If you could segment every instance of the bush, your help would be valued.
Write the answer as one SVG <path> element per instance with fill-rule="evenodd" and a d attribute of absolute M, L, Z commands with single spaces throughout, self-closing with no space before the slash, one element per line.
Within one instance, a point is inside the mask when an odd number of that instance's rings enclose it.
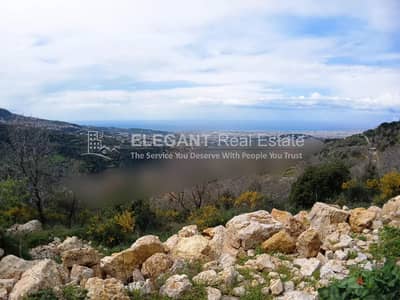
<path fill-rule="evenodd" d="M 223 222 L 223 217 L 220 210 L 218 210 L 215 206 L 211 205 L 206 205 L 197 210 L 193 211 L 189 217 L 188 220 L 192 223 L 196 224 L 199 228 L 200 229 L 204 229 L 208 227 L 213 227 L 219 225 Z"/>
<path fill-rule="evenodd" d="M 335 281 L 329 286 L 318 290 L 319 296 L 321 300 L 371 299 L 394 300 L 400 299 L 400 269 L 393 261 L 389 261 L 381 268 L 370 271 L 362 270 L 358 270 L 354 272 L 347 278 L 341 281 Z"/>
<path fill-rule="evenodd" d="M 302 175 L 293 183 L 289 197 L 291 203 L 300 208 L 310 208 L 316 201 L 331 202 L 341 193 L 343 183 L 350 179 L 350 173 L 348 168 L 341 162 L 335 162 L 322 165 L 307 167 Z"/>
<path fill-rule="evenodd" d="M 65 286 L 62 290 L 63 300 L 85 300 L 87 296 L 87 290 L 84 289 L 78 286 Z"/>
<path fill-rule="evenodd" d="M 244 207 L 254 209 L 259 206 L 263 203 L 264 197 L 261 193 L 254 191 L 249 191 L 242 193 L 240 196 L 235 199 L 234 203 L 235 207 L 239 207 L 237 208 Z"/>
<path fill-rule="evenodd" d="M 46 290 L 41 290 L 37 292 L 29 294 L 28 296 L 23 299 L 25 300 L 56 300 L 58 299 L 56 295 L 52 289 L 44 289 Z"/>
<path fill-rule="evenodd" d="M 381 229 L 379 234 L 380 238 L 380 242 L 371 245 L 370 250 L 374 257 L 379 260 L 383 258 L 397 260 L 400 256 L 400 228 L 386 226 Z"/>

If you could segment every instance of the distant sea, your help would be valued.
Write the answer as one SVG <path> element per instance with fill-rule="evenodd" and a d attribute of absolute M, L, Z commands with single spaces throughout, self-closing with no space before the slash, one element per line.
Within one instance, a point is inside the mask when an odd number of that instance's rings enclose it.
<path fill-rule="evenodd" d="M 202 121 L 194 120 L 134 120 L 130 121 L 81 121 L 75 122 L 81 125 L 86 125 L 104 127 L 131 128 L 137 128 L 176 132 L 192 131 L 297 131 L 295 132 L 304 131 L 361 131 L 372 128 L 379 125 L 379 123 L 361 127 L 360 124 L 355 125 L 323 122 L 286 121 L 288 122 L 278 121 L 252 120 L 216 120 L 210 121 L 206 120 Z"/>

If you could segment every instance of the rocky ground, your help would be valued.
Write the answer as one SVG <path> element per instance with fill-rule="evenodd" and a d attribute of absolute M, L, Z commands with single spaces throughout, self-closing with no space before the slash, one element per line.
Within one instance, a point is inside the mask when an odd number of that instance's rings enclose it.
<path fill-rule="evenodd" d="M 56 290 L 65 285 L 76 285 L 87 289 L 89 299 L 100 300 L 112 299 L 119 300 L 130 299 L 129 294 L 139 299 L 158 294 L 173 299 L 185 297 L 195 290 L 201 289 L 208 300 L 230 300 L 239 299 L 257 290 L 262 299 L 318 299 L 317 289 L 329 284 L 332 279 L 341 279 L 349 275 L 349 268 L 357 265 L 366 269 L 373 269 L 377 263 L 368 251 L 370 244 L 378 241 L 378 231 L 385 224 L 400 226 L 400 196 L 392 199 L 381 208 L 375 207 L 350 209 L 332 206 L 322 203 L 316 203 L 310 212 L 302 211 L 295 215 L 279 210 L 253 212 L 236 216 L 225 225 L 207 229 L 201 232 L 193 225 L 184 227 L 164 243 L 156 236 L 149 235 L 139 238 L 129 249 L 105 257 L 91 245 L 75 237 L 70 237 L 62 241 L 56 239 L 51 243 L 30 250 L 34 260 L 28 261 L 9 254 L 0 260 L 0 299 L 20 300 L 30 293 L 43 289 L 52 288 Z M 33 221 L 9 229 L 10 234 L 40 230 L 40 223 Z M 0 248 L 0 257 L 5 253 Z"/>

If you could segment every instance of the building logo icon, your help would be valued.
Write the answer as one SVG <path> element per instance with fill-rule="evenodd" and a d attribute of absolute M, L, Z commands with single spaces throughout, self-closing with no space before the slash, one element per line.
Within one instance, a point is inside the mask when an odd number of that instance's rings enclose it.
<path fill-rule="evenodd" d="M 111 148 L 107 146 L 103 145 L 104 132 L 94 131 L 88 131 L 87 136 L 87 152 L 82 154 L 83 155 L 93 155 L 108 160 L 112 160 L 112 158 L 108 155 L 112 155 L 120 153 L 117 147 L 113 147 Z"/>

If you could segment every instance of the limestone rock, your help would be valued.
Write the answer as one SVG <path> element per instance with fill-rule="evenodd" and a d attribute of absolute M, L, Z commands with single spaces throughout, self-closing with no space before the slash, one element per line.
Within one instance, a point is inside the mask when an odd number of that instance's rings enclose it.
<path fill-rule="evenodd" d="M 211 251 L 208 239 L 200 235 L 193 235 L 195 236 L 181 238 L 172 250 L 171 253 L 174 258 L 181 258 L 187 260 L 206 260 L 210 257 Z"/>
<path fill-rule="evenodd" d="M 0 300 L 8 300 L 8 293 L 6 289 L 4 288 L 0 288 Z"/>
<path fill-rule="evenodd" d="M 293 262 L 294 265 L 296 265 L 300 266 L 300 271 L 302 275 L 308 277 L 312 275 L 320 266 L 321 263 L 319 259 L 315 258 L 308 258 L 310 259 L 304 258 L 298 258 L 300 259 L 295 259 Z"/>
<path fill-rule="evenodd" d="M 10 293 L 12 289 L 17 281 L 16 279 L 0 279 L 0 289 L 4 289 L 8 292 L 6 293 Z"/>
<path fill-rule="evenodd" d="M 371 228 L 373 221 L 375 220 L 376 214 L 375 212 L 368 210 L 364 208 L 356 208 L 351 211 L 351 213 L 349 221 L 351 228 L 354 232 L 362 232 L 364 228 L 365 229 L 367 228 Z"/>
<path fill-rule="evenodd" d="M 317 231 L 311 228 L 302 233 L 298 238 L 296 245 L 297 250 L 300 255 L 300 256 L 308 258 L 310 257 L 314 257 L 318 255 L 321 245 L 321 241 L 319 235 Z"/>
<path fill-rule="evenodd" d="M 0 261 L 0 278 L 3 279 L 14 279 L 19 280 L 22 274 L 27 270 L 33 266 L 38 261 L 28 261 L 13 255 L 9 255 L 5 257 Z"/>
<path fill-rule="evenodd" d="M 312 227 L 318 231 L 322 240 L 324 237 L 330 233 L 332 229 L 331 225 L 340 224 L 338 223 L 346 222 L 350 214 L 346 211 L 330 205 L 320 202 L 316 202 L 313 206 L 309 215 L 309 219 Z"/>
<path fill-rule="evenodd" d="M 88 279 L 85 285 L 85 289 L 87 289 L 88 293 L 87 295 L 89 299 L 94 300 L 128 300 L 130 299 L 126 294 L 124 286 L 121 282 L 114 278 L 105 279 L 105 280 L 96 277 Z"/>
<path fill-rule="evenodd" d="M 178 236 L 179 238 L 186 237 L 190 237 L 195 235 L 199 235 L 199 233 L 197 225 L 189 225 L 184 227 L 178 232 Z"/>
<path fill-rule="evenodd" d="M 382 208 L 382 217 L 391 221 L 395 221 L 400 222 L 400 195 L 391 199 L 384 204 Z"/>
<path fill-rule="evenodd" d="M 206 290 L 207 296 L 207 300 L 220 300 L 222 298 L 222 294 L 220 290 L 212 287 L 207 287 Z"/>
<path fill-rule="evenodd" d="M 287 232 L 293 237 L 297 238 L 302 232 L 306 230 L 306 226 L 300 221 L 295 218 L 288 212 L 276 209 L 272 209 L 271 214 L 272 217 L 276 220 L 283 224 Z"/>
<path fill-rule="evenodd" d="M 282 230 L 277 233 L 264 242 L 263 242 L 261 246 L 264 251 L 269 252 L 273 252 L 275 251 L 289 254 L 294 252 L 296 248 L 296 243 L 295 239 L 284 230 Z"/>
<path fill-rule="evenodd" d="M 20 280 L 15 284 L 9 296 L 9 300 L 22 300 L 26 296 L 31 293 L 36 292 L 42 289 L 53 288 L 64 284 L 67 279 L 67 275 L 60 266 L 57 265 L 54 261 L 49 259 L 45 259 L 37 263 L 32 267 L 23 273 Z"/>
<path fill-rule="evenodd" d="M 24 224 L 15 224 L 6 230 L 6 231 L 8 234 L 17 235 L 26 234 L 35 232 L 43 230 L 42 229 L 42 225 L 40 221 L 38 220 L 32 220 Z"/>
<path fill-rule="evenodd" d="M 70 273 L 70 277 L 71 281 L 82 286 L 84 286 L 88 279 L 94 277 L 94 271 L 90 268 L 84 266 L 74 265 L 73 266 Z"/>
<path fill-rule="evenodd" d="M 199 285 L 213 285 L 217 284 L 218 280 L 218 278 L 217 274 L 215 270 L 207 270 L 209 271 L 204 271 L 200 273 L 193 277 L 193 282 Z"/>
<path fill-rule="evenodd" d="M 281 279 L 272 279 L 270 285 L 271 294 L 275 296 L 276 296 L 280 295 L 283 291 L 283 284 Z"/>
<path fill-rule="evenodd" d="M 246 250 L 254 248 L 270 237 L 274 234 L 283 229 L 283 224 L 277 221 L 266 211 L 261 210 L 254 212 L 248 213 L 237 216 L 228 221 L 226 225 L 228 235 L 230 240 L 231 246 L 237 249 L 242 248 Z"/>
<path fill-rule="evenodd" d="M 154 291 L 154 287 L 152 281 L 149 279 L 146 280 L 133 282 L 128 285 L 128 290 L 130 290 L 132 292 L 139 292 L 140 295 L 146 295 L 150 294 Z"/>
<path fill-rule="evenodd" d="M 267 254 L 262 254 L 258 256 L 257 255 L 256 259 L 252 259 L 247 261 L 244 266 L 248 268 L 257 270 L 258 271 L 270 271 L 274 270 L 276 266 L 275 265 L 271 256 Z"/>
<path fill-rule="evenodd" d="M 141 273 L 145 276 L 155 279 L 156 278 L 163 273 L 167 272 L 171 267 L 173 263 L 173 261 L 167 254 L 163 253 L 156 253 L 150 257 L 143 263 Z"/>
<path fill-rule="evenodd" d="M 137 268 L 151 256 L 156 253 L 165 253 L 165 247 L 156 236 L 149 235 L 138 239 L 130 248 L 120 252 L 112 254 L 113 255 L 102 258 L 100 264 L 102 269 L 105 274 L 118 279 L 125 282 L 130 278 L 134 269 Z"/>
<path fill-rule="evenodd" d="M 100 261 L 100 255 L 96 249 L 92 248 L 76 248 L 70 250 L 64 251 L 61 255 L 61 257 L 64 267 L 68 268 L 72 268 L 74 264 L 78 265 L 90 267 L 97 265 Z"/>
<path fill-rule="evenodd" d="M 232 289 L 232 295 L 239 297 L 241 297 L 245 296 L 246 292 L 246 291 L 245 287 L 241 286 L 240 287 L 236 287 Z"/>
<path fill-rule="evenodd" d="M 284 295 L 277 298 L 275 299 L 280 300 L 317 300 L 318 298 L 318 296 L 316 295 L 301 291 L 291 291 L 284 294 Z"/>
<path fill-rule="evenodd" d="M 173 299 L 179 299 L 180 296 L 187 291 L 191 289 L 192 285 L 187 275 L 173 275 L 167 279 L 165 283 L 160 289 L 160 294 L 169 297 Z"/>
<path fill-rule="evenodd" d="M 65 251 L 72 250 L 72 249 L 83 248 L 87 247 L 84 242 L 77 237 L 75 236 L 71 237 L 67 237 L 61 244 L 57 246 L 57 248 L 59 251 L 61 253 Z"/>
<path fill-rule="evenodd" d="M 230 254 L 228 255 L 236 256 L 237 252 L 237 249 L 235 249 L 231 246 L 227 236 L 228 235 L 226 227 L 220 225 L 212 228 L 208 228 L 203 231 L 204 236 L 209 239 L 210 252 L 210 256 L 214 259 L 216 259 L 225 254 Z"/>
<path fill-rule="evenodd" d="M 177 234 L 175 234 L 168 238 L 163 244 L 165 246 L 166 252 L 171 252 L 174 247 L 175 247 L 179 240 L 179 238 Z"/>

